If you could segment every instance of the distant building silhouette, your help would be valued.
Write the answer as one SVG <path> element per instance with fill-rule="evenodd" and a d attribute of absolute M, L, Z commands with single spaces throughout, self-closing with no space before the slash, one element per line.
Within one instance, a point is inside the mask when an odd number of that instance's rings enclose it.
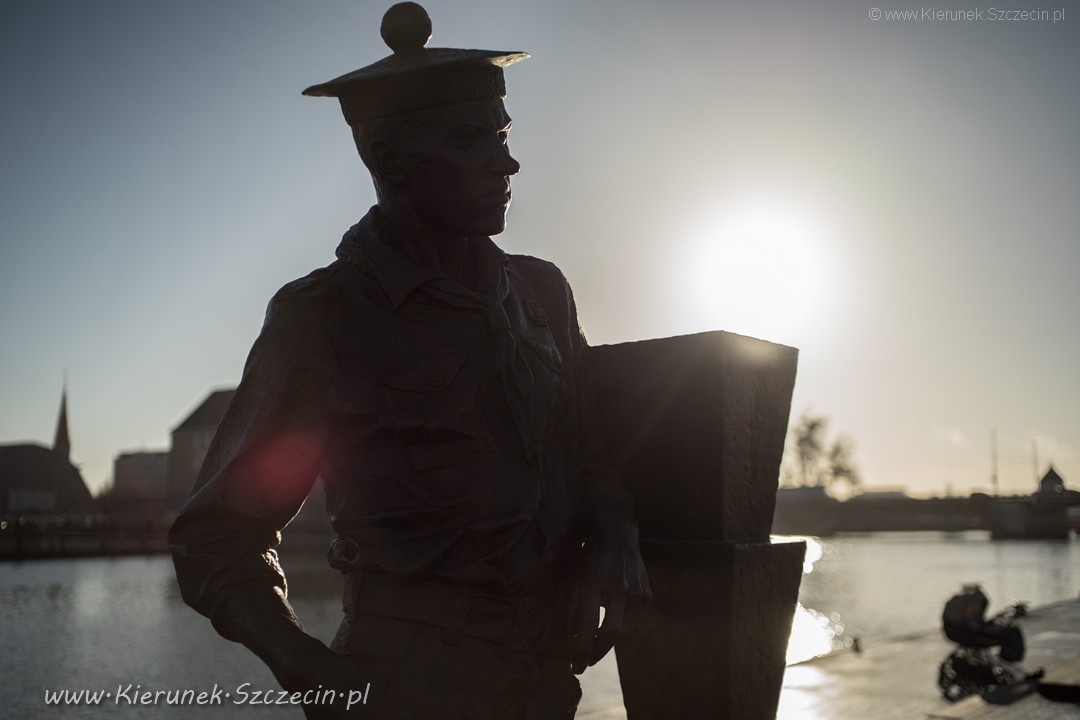
<path fill-rule="evenodd" d="M 60 410 L 54 440 L 53 450 L 62 456 L 66 460 L 70 460 L 70 438 L 68 429 L 67 408 L 67 391 L 66 382 L 62 391 L 62 397 Z"/>
<path fill-rule="evenodd" d="M 216 430 L 236 389 L 219 389 L 211 392 L 171 433 L 172 438 L 167 481 L 167 496 L 171 505 L 178 509 L 189 497 Z"/>
<path fill-rule="evenodd" d="M 167 451 L 138 451 L 118 454 L 114 460 L 113 481 L 113 491 L 117 496 L 164 499 L 166 494 L 171 452 Z"/>
<path fill-rule="evenodd" d="M 1046 473 L 1040 481 L 1038 490 L 1036 494 L 1040 496 L 1046 496 L 1051 497 L 1064 495 L 1066 491 L 1063 478 L 1058 473 L 1054 467 L 1051 465 Z"/>
<path fill-rule="evenodd" d="M 952 497 L 921 499 L 907 497 L 902 491 L 895 490 L 866 492 L 841 502 L 827 495 L 822 486 L 782 488 L 778 491 L 774 515 L 773 532 L 780 534 L 802 534 L 827 535 L 837 532 L 882 532 L 931 530 L 944 531 L 989 530 L 992 538 L 1066 539 L 1074 527 L 1080 534 L 1080 492 L 1066 489 L 1064 479 L 1051 466 L 1040 481 L 1038 490 L 1032 494 L 992 497 L 984 493 L 974 493 L 967 497 Z"/>
<path fill-rule="evenodd" d="M 100 499 L 103 511 L 108 515 L 115 526 L 126 531 L 164 532 L 171 517 L 166 492 L 170 453 L 166 451 L 140 451 L 118 454 L 114 460 L 113 485 Z"/>
<path fill-rule="evenodd" d="M 78 469 L 70 461 L 70 438 L 68 429 L 66 391 L 64 387 L 53 448 L 31 443 L 0 446 L 0 515 L 63 514 L 89 513 L 95 511 L 95 503 Z"/>
<path fill-rule="evenodd" d="M 1012 501 L 1000 500 L 995 503 L 991 529 L 994 538 L 1056 539 L 1067 539 L 1072 525 L 1070 507 L 1080 502 L 1080 494 L 1065 489 L 1064 480 L 1051 465 L 1039 483 L 1038 490 L 1027 498 L 1019 498 Z"/>

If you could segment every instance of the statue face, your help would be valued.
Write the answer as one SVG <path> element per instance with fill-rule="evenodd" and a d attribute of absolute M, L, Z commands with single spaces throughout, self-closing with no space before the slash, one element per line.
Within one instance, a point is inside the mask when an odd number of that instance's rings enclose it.
<path fill-rule="evenodd" d="M 510 177 L 518 172 L 520 165 L 510 154 L 507 144 L 511 121 L 501 100 L 494 99 L 459 104 L 425 111 L 422 122 L 402 153 L 404 181 L 400 189 L 407 194 L 414 210 L 423 222 L 441 232 L 460 236 L 495 235 L 505 230 L 505 216 L 511 200 Z"/>

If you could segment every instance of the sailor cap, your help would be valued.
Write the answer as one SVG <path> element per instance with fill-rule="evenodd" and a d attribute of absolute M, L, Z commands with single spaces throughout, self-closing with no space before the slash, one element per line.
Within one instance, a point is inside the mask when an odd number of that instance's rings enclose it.
<path fill-rule="evenodd" d="M 402 2 L 392 6 L 385 14 L 380 29 L 382 37 L 394 53 L 377 62 L 324 83 L 312 86 L 302 92 L 306 96 L 338 98 L 347 122 L 352 126 L 374 119 L 446 105 L 477 100 L 506 97 L 503 67 L 528 58 L 528 53 L 471 49 L 427 48 L 432 26 L 427 12 L 416 2 Z"/>

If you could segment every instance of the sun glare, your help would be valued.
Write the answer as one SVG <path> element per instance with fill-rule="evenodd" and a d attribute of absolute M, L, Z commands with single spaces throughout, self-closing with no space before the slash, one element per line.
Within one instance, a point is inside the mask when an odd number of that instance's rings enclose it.
<path fill-rule="evenodd" d="M 747 198 L 736 201 L 717 204 L 707 209 L 689 229 L 676 279 L 680 296 L 690 307 L 689 312 L 700 329 L 722 329 L 783 343 L 797 344 L 804 334 L 820 330 L 823 297 L 828 281 L 823 245 L 824 231 L 821 220 L 811 209 L 789 199 Z"/>

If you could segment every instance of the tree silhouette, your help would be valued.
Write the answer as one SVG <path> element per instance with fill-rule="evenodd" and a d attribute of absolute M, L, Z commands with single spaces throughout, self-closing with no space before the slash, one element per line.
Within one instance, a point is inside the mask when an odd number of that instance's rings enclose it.
<path fill-rule="evenodd" d="M 781 473 L 781 481 L 786 485 L 823 486 L 834 495 L 838 493 L 853 494 L 861 487 L 861 477 L 854 463 L 854 444 L 851 438 L 845 435 L 838 436 L 831 444 L 827 442 L 828 418 L 814 414 L 803 413 L 789 434 L 788 445 Z"/>

